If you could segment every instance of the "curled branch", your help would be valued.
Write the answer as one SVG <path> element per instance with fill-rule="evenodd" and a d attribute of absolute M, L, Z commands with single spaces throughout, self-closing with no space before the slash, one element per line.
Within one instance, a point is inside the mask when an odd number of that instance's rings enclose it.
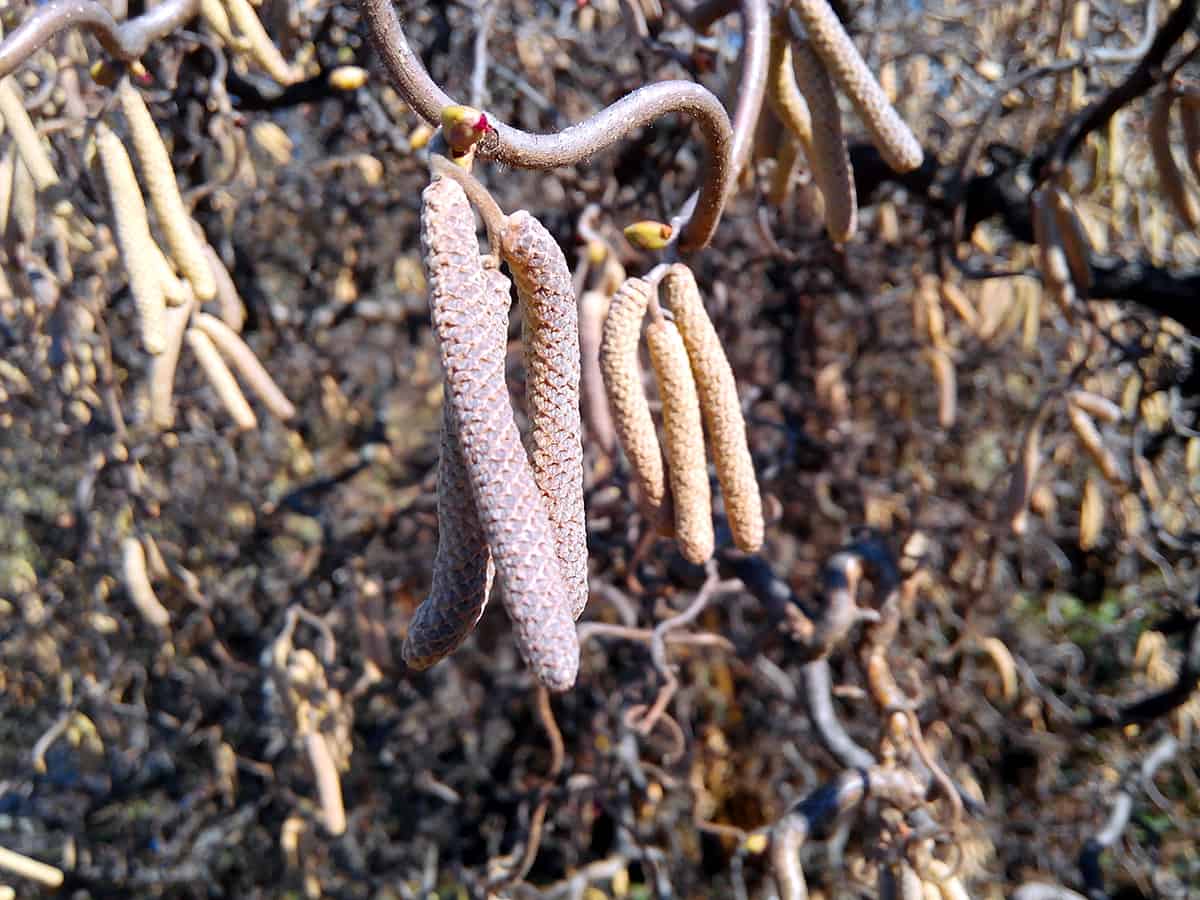
<path fill-rule="evenodd" d="M 727 113 L 718 99 L 701 85 L 684 81 L 667 81 L 637 89 L 582 122 L 552 135 L 530 134 L 489 117 L 495 132 L 480 142 L 479 155 L 519 168 L 544 169 L 578 164 L 666 114 L 677 112 L 690 115 L 699 124 L 707 151 L 700 194 L 694 211 L 680 234 L 680 249 L 686 252 L 706 246 L 715 231 L 734 173 L 732 154 L 733 132 Z M 430 78 L 408 41 L 390 0 L 361 0 L 372 38 L 396 90 L 427 122 L 438 124 L 444 107 L 459 105 Z"/>
<path fill-rule="evenodd" d="M 169 0 L 151 9 L 143 15 L 119 24 L 102 4 L 93 0 L 57 0 L 39 8 L 0 45 L 0 77 L 9 74 L 58 33 L 66 28 L 79 27 L 94 33 L 106 51 L 121 60 L 132 61 L 143 55 L 151 44 L 178 29 L 198 13 L 200 0 Z"/>

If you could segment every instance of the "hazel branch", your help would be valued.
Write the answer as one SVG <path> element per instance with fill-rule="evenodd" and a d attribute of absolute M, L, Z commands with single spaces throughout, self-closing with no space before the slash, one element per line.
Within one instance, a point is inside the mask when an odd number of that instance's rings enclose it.
<path fill-rule="evenodd" d="M 633 132 L 670 113 L 685 113 L 697 121 L 707 150 L 699 199 L 680 236 L 680 250 L 687 252 L 707 246 L 719 221 L 734 173 L 733 156 L 733 130 L 723 105 L 709 90 L 689 81 L 667 81 L 637 89 L 582 122 L 555 134 L 533 134 L 493 120 L 494 133 L 480 142 L 480 155 L 517 168 L 542 169 L 575 165 L 604 150 Z M 444 107 L 460 105 L 432 80 L 407 40 L 390 0 L 362 0 L 362 7 L 373 41 L 395 89 L 428 123 L 439 124 Z"/>

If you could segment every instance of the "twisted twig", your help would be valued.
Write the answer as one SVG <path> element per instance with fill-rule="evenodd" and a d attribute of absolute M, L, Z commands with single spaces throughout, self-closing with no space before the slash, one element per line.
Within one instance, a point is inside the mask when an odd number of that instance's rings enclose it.
<path fill-rule="evenodd" d="M 488 117 L 494 132 L 480 142 L 480 155 L 519 168 L 540 169 L 574 165 L 607 148 L 631 133 L 668 113 L 681 112 L 694 117 L 702 132 L 707 152 L 701 189 L 694 211 L 683 228 L 679 243 L 681 251 L 695 250 L 708 244 L 719 220 L 734 172 L 732 157 L 733 132 L 726 110 L 713 94 L 698 84 L 681 81 L 667 81 L 638 89 L 580 123 L 555 134 L 539 135 L 525 132 Z M 438 124 L 444 107 L 459 105 L 431 79 L 409 44 L 390 0 L 362 0 L 362 6 L 377 50 L 397 91 L 427 122 Z"/>
<path fill-rule="evenodd" d="M 15 30 L 0 46 L 0 77 L 9 74 L 60 31 L 70 27 L 81 27 L 95 34 L 106 51 L 121 60 L 135 60 L 144 54 L 149 46 L 179 28 L 196 15 L 200 5 L 199 0 L 166 0 L 143 15 L 119 24 L 102 4 L 93 0 L 57 0 L 39 8 Z"/>

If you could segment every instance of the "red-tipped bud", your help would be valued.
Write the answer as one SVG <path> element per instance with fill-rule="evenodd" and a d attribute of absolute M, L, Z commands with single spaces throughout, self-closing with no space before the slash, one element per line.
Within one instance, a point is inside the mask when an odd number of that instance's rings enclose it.
<path fill-rule="evenodd" d="M 442 110 L 442 127 L 448 145 L 455 156 L 461 156 L 469 152 L 482 136 L 492 129 L 486 114 L 475 108 L 464 106 L 449 106 Z"/>
<path fill-rule="evenodd" d="M 650 220 L 644 220 L 632 224 L 626 227 L 623 232 L 627 240 L 636 247 L 646 250 L 659 250 L 667 246 L 673 234 L 672 226 L 661 222 Z"/>

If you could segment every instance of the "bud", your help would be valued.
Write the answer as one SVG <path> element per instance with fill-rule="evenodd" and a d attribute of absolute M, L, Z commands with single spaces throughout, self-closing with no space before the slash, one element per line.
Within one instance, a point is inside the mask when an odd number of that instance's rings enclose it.
<path fill-rule="evenodd" d="M 659 250 L 667 246 L 673 234 L 673 227 L 667 224 L 651 220 L 644 220 L 632 224 L 626 227 L 623 232 L 626 239 L 634 246 L 646 250 Z"/>
<path fill-rule="evenodd" d="M 442 126 L 446 141 L 455 157 L 466 155 L 483 136 L 492 129 L 485 113 L 477 109 L 467 106 L 456 105 L 445 107 L 441 112 Z"/>
<path fill-rule="evenodd" d="M 328 84 L 334 89 L 344 91 L 353 91 L 363 86 L 366 82 L 368 74 L 366 70 L 358 66 L 344 65 L 333 69 L 328 76 Z"/>

